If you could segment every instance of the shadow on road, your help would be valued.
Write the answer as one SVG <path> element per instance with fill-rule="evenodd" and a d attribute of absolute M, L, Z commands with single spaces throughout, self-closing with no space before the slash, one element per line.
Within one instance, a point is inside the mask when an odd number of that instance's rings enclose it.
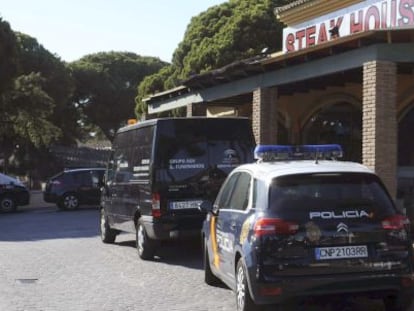
<path fill-rule="evenodd" d="M 78 238 L 93 237 L 99 235 L 99 210 L 95 207 L 83 207 L 74 211 L 61 211 L 54 207 L 47 207 L 28 210 L 21 210 L 14 213 L 4 213 L 0 214 L 0 241 L 31 241 L 51 239 L 74 238 Z"/>
<path fill-rule="evenodd" d="M 162 242 L 159 247 L 153 260 L 154 262 L 158 262 L 171 265 L 185 266 L 186 267 L 199 270 L 203 269 L 201 241 L 198 239 L 191 240 L 185 240 Z M 119 242 L 115 242 L 115 244 L 124 247 L 130 247 L 135 248 L 136 246 L 135 240 L 124 240 Z M 136 253 L 137 260 L 141 260 L 138 256 Z M 128 236 L 133 237 L 132 234 Z"/>

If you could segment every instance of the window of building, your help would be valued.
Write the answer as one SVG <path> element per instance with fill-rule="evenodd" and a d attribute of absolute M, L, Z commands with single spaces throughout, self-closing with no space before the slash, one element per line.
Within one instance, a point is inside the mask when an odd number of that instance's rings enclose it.
<path fill-rule="evenodd" d="M 412 138 L 414 131 L 414 105 L 402 119 L 399 123 L 398 132 L 398 166 L 414 166 L 414 145 L 412 142 L 413 138 Z"/>
<path fill-rule="evenodd" d="M 341 145 L 344 151 L 344 155 L 343 159 L 352 161 L 361 162 L 362 160 L 362 115 L 360 109 L 349 103 L 343 102 L 324 107 L 311 116 L 305 125 L 302 134 L 302 143 L 307 144 L 326 144 L 333 143 Z"/>
<path fill-rule="evenodd" d="M 414 223 L 414 145 L 412 142 L 412 134 L 414 131 L 414 104 L 400 121 L 398 128 L 398 164 L 397 203 L 399 207 L 404 209 L 404 211 L 408 216 L 412 223 Z"/>

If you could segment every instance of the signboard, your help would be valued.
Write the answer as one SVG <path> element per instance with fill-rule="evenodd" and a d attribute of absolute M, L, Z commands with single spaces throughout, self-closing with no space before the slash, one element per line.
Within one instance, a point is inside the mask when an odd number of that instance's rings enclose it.
<path fill-rule="evenodd" d="M 389 0 L 379 1 L 368 0 L 320 17 L 304 23 L 285 28 L 283 32 L 283 52 L 290 52 L 296 51 L 323 43 L 338 37 L 342 37 L 353 34 L 370 30 L 400 28 L 410 26 L 414 26 L 414 0 Z"/>

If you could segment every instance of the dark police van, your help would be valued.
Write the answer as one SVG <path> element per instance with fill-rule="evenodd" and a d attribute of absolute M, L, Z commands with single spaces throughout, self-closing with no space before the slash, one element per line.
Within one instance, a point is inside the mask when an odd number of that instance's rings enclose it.
<path fill-rule="evenodd" d="M 198 208 L 205 201 L 213 202 L 224 179 L 238 165 L 253 161 L 253 152 L 255 145 L 250 120 L 246 118 L 217 118 L 194 117 L 190 118 L 167 118 L 150 120 L 123 127 L 117 133 L 113 143 L 113 150 L 108 163 L 101 203 L 101 238 L 104 243 L 114 243 L 117 234 L 121 231 L 136 233 L 138 255 L 143 259 L 153 259 L 159 241 L 196 236 L 200 234 L 205 213 Z"/>

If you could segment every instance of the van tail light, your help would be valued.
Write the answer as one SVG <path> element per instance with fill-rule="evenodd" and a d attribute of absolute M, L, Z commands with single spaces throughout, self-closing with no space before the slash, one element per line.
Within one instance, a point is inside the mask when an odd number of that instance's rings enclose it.
<path fill-rule="evenodd" d="M 254 228 L 254 233 L 257 237 L 265 235 L 274 234 L 283 234 L 288 235 L 295 234 L 298 230 L 300 226 L 296 223 L 277 218 L 261 218 L 256 221 Z"/>
<path fill-rule="evenodd" d="M 406 229 L 409 227 L 410 223 L 409 219 L 406 216 L 397 214 L 387 218 L 382 221 L 382 228 L 388 230 L 399 230 Z"/>
<path fill-rule="evenodd" d="M 158 193 L 153 193 L 152 196 L 152 216 L 156 218 L 157 218 L 161 217 L 161 213 L 160 194 Z"/>

